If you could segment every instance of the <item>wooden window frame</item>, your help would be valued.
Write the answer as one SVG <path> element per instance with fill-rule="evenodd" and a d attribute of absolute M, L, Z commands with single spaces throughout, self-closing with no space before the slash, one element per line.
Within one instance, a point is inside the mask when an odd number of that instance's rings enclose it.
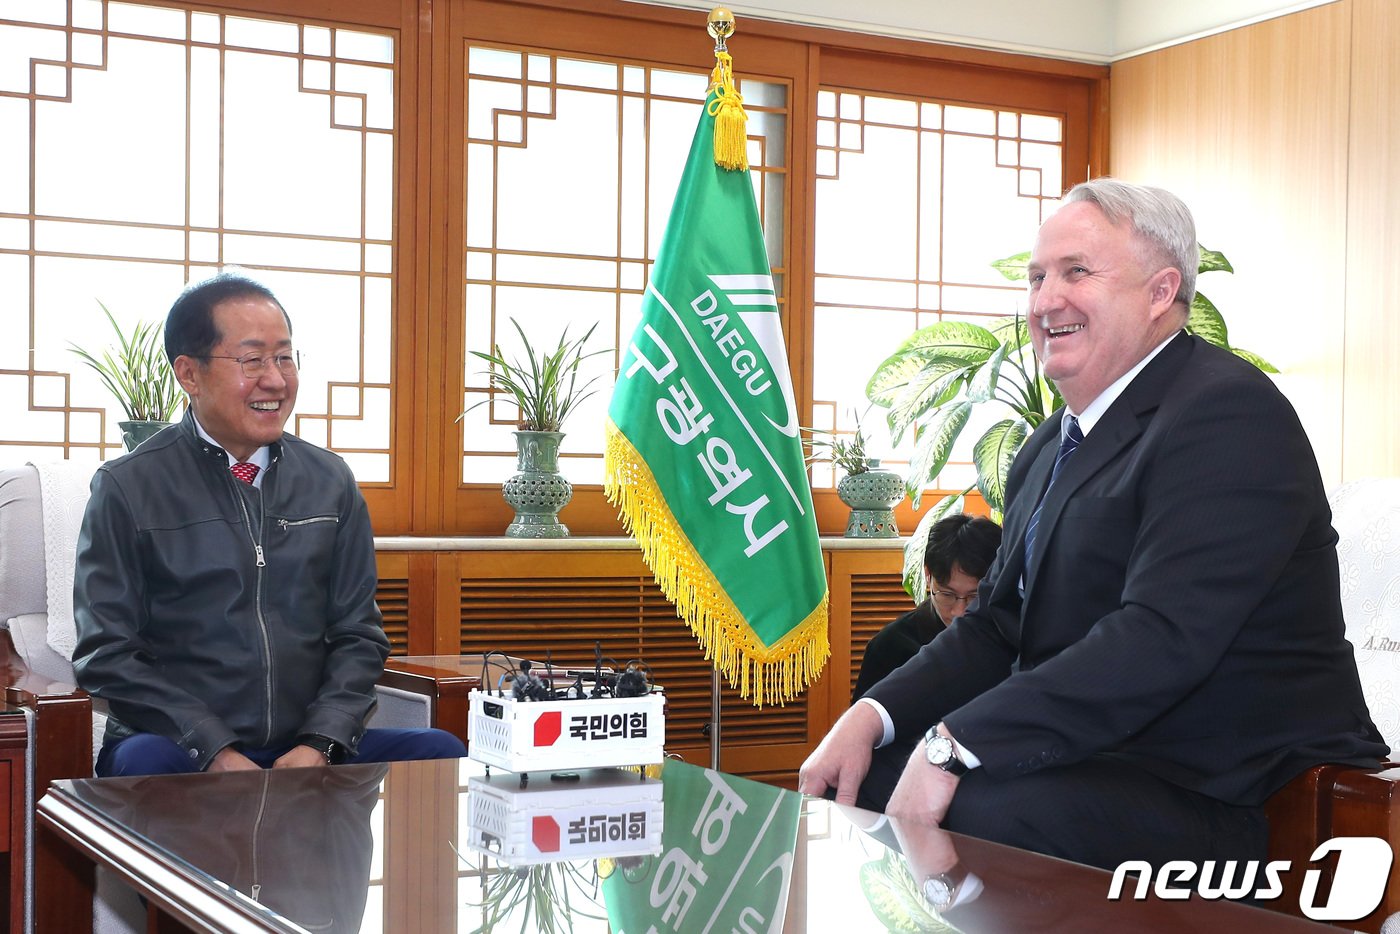
<path fill-rule="evenodd" d="M 743 19 L 731 46 L 737 73 L 790 85 L 786 201 L 784 327 L 799 413 L 811 409 L 814 165 L 817 89 L 826 84 L 873 92 L 930 96 L 974 104 L 1060 115 L 1065 120 L 1064 178 L 1068 186 L 1103 170 L 1108 68 L 1083 64 Z M 569 3 L 562 0 L 458 0 L 447 5 L 445 21 L 434 37 L 436 54 L 446 55 L 443 69 L 434 69 L 433 100 L 446 100 L 446 140 L 451 149 L 435 163 L 444 197 L 437 204 L 463 204 L 463 112 L 463 49 L 473 42 L 700 69 L 712 65 L 712 50 L 699 13 L 605 0 Z M 436 477 L 421 476 L 428 523 L 414 532 L 474 536 L 499 536 L 513 516 L 495 483 L 460 483 L 460 444 L 436 445 Z M 455 214 L 433 227 L 443 246 L 433 252 L 448 259 L 448 273 L 430 287 L 442 290 L 430 304 L 441 316 L 431 331 L 442 336 L 430 366 L 443 368 L 440 406 L 458 399 L 458 379 L 463 370 L 463 225 Z M 621 525 L 598 485 L 579 484 L 562 516 L 575 535 L 623 535 Z M 819 530 L 824 534 L 841 534 L 847 513 L 832 489 L 814 492 Z M 918 519 L 907 501 L 898 509 L 901 528 L 913 528 Z"/>
<path fill-rule="evenodd" d="M 613 0 L 241 0 L 229 3 L 140 0 L 146 4 L 391 32 L 396 40 L 394 268 L 391 368 L 393 393 L 389 481 L 362 484 L 377 534 L 498 536 L 512 518 L 496 484 L 460 482 L 461 429 L 456 421 L 463 371 L 464 205 L 464 50 L 470 41 L 701 70 L 714 60 L 701 13 Z M 1102 171 L 1106 161 L 1107 67 L 741 18 L 731 49 L 739 74 L 784 83 L 790 88 L 785 202 L 784 327 L 799 413 L 811 410 L 814 171 L 817 90 L 824 85 L 925 96 L 1065 115 L 1065 182 L 1071 184 Z M 597 484 L 579 485 L 563 517 L 576 535 L 622 535 L 616 515 Z M 832 490 L 815 492 L 819 529 L 826 534 L 840 534 L 846 514 Z M 900 507 L 900 526 L 912 529 L 915 519 L 907 503 Z"/>

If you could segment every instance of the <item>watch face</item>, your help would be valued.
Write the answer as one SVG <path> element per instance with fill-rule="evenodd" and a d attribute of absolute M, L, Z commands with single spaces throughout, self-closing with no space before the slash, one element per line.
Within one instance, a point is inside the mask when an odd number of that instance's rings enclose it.
<path fill-rule="evenodd" d="M 953 746 L 950 740 L 940 734 L 935 734 L 927 738 L 926 745 L 928 761 L 932 764 L 941 766 L 949 761 L 953 754 Z"/>
<path fill-rule="evenodd" d="M 945 875 L 940 874 L 929 878 L 924 881 L 922 889 L 925 900 L 936 910 L 942 911 L 951 905 L 955 891 L 955 887 L 950 879 Z"/>

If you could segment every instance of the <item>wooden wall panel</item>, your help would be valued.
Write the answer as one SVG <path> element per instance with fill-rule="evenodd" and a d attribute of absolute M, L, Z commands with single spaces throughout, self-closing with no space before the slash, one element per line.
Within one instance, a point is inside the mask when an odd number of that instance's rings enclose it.
<path fill-rule="evenodd" d="M 1225 315 L 1232 343 L 1258 352 L 1284 370 L 1277 382 L 1298 410 L 1315 447 L 1326 483 L 1342 479 L 1343 339 L 1348 330 L 1346 283 L 1351 2 L 1346 0 L 1115 63 L 1111 72 L 1110 163 L 1114 176 L 1168 188 L 1184 198 L 1196 214 L 1199 237 L 1208 247 L 1225 252 L 1236 268 L 1235 276 L 1215 272 L 1199 284 Z"/>
<path fill-rule="evenodd" d="M 410 608 L 412 604 L 408 556 L 402 553 L 377 555 L 378 581 L 375 598 L 383 617 L 383 625 L 391 646 L 391 655 L 409 655 Z"/>
<path fill-rule="evenodd" d="M 845 685 L 847 697 L 853 692 L 863 661 L 864 650 L 872 637 L 893 620 L 914 608 L 912 600 L 904 590 L 901 569 L 883 566 L 873 571 L 857 572 L 850 575 L 851 606 L 850 627 L 850 659 L 846 670 L 849 682 Z M 837 707 L 841 698 L 836 697 Z"/>
<path fill-rule="evenodd" d="M 1395 357 L 1400 348 L 1400 319 L 1394 308 L 1393 266 L 1400 253 L 1400 105 L 1400 5 L 1391 0 L 1348 0 L 1353 14 L 1352 33 L 1348 223 L 1346 266 L 1346 331 L 1342 438 L 1344 479 L 1400 474 L 1400 396 L 1395 387 Z"/>
<path fill-rule="evenodd" d="M 709 764 L 708 742 L 704 728 L 711 718 L 711 678 L 698 643 L 660 591 L 637 552 L 516 552 L 492 554 L 492 562 L 465 561 L 460 581 L 462 653 L 496 652 L 539 660 L 550 659 L 556 668 L 592 669 L 597 645 L 607 664 L 618 669 L 637 659 L 646 664 L 667 691 L 667 749 L 698 763 Z M 722 697 L 723 751 L 758 744 L 766 749 L 763 766 L 790 765 L 810 748 L 807 695 L 783 707 L 757 709 L 726 687 Z M 746 771 L 725 758 L 726 769 Z"/>
<path fill-rule="evenodd" d="M 709 764 L 709 741 L 703 729 L 711 718 L 711 669 L 694 637 L 659 590 L 636 549 L 621 542 L 615 550 L 380 552 L 379 600 L 396 654 L 405 654 L 404 646 L 437 645 L 432 651 L 409 650 L 408 654 L 499 652 L 541 660 L 548 654 L 556 667 L 591 668 L 596 641 L 614 666 L 641 659 L 668 693 L 667 750 L 698 764 Z M 785 705 L 756 708 L 726 685 L 721 691 L 722 769 L 794 787 L 797 768 L 849 703 L 854 669 L 871 633 L 911 607 L 900 583 L 902 551 L 896 547 L 829 551 L 825 556 L 832 588 L 831 659 L 822 677 L 797 699 Z M 441 633 L 455 632 L 456 644 L 443 647 Z"/>

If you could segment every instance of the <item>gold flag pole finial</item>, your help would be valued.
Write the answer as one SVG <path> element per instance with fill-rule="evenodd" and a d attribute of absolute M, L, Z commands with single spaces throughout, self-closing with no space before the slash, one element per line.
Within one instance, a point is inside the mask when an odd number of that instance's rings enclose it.
<path fill-rule="evenodd" d="M 747 116 L 742 105 L 742 98 L 735 88 L 732 69 L 732 61 L 727 49 L 727 41 L 736 30 L 734 13 L 725 7 L 716 7 L 708 14 L 706 28 L 715 41 L 716 64 L 712 72 L 710 85 L 715 94 L 715 100 L 709 105 L 711 114 L 715 117 L 714 154 L 715 163 L 725 169 L 744 170 L 748 169 L 746 126 Z"/>
<path fill-rule="evenodd" d="M 715 49 L 716 54 L 727 51 L 726 41 L 735 31 L 735 20 L 733 12 L 724 7 L 716 7 L 708 15 L 706 28 L 708 33 L 716 40 Z"/>

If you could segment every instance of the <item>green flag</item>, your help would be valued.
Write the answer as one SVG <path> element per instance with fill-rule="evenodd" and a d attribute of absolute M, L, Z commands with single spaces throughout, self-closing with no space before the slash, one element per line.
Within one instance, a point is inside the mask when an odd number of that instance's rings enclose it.
<path fill-rule="evenodd" d="M 829 654 L 827 587 L 801 445 L 776 296 L 747 167 L 730 171 L 715 164 L 715 112 L 730 135 L 738 102 L 724 55 L 703 111 L 643 303 L 641 320 L 625 349 L 607 421 L 605 492 L 638 542 L 661 588 L 691 628 L 718 670 L 756 705 L 793 698 L 819 674 Z"/>

